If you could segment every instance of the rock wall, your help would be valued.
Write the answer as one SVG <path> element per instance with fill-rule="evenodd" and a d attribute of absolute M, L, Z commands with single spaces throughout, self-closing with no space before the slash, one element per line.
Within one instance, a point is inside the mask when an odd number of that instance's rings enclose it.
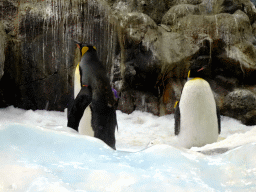
<path fill-rule="evenodd" d="M 246 124 L 256 124 L 255 99 L 256 89 L 256 51 L 255 47 L 256 23 L 256 10 L 254 4 L 249 0 L 149 0 L 54 0 L 4 0 L 0 5 L 0 37 L 0 106 L 14 105 L 21 108 L 32 109 L 65 110 L 72 95 L 73 70 L 79 59 L 74 40 L 87 42 L 96 46 L 101 60 L 107 67 L 112 86 L 118 90 L 120 96 L 118 108 L 130 114 L 133 110 L 147 111 L 159 115 L 173 113 L 175 101 L 180 98 L 182 88 L 185 82 L 190 62 L 197 57 L 199 50 L 206 38 L 210 41 L 212 62 L 208 80 L 214 92 L 216 100 L 222 114 L 237 118 Z"/>
<path fill-rule="evenodd" d="M 113 27 L 108 20 L 110 8 L 102 2 L 88 1 L 41 0 L 16 1 L 6 0 L 0 5 L 3 10 L 1 17 L 5 29 L 7 45 L 5 51 L 4 74 L 0 83 L 0 88 L 2 93 L 1 106 L 12 105 L 27 109 L 35 109 L 64 110 L 67 106 L 68 102 L 72 97 L 73 71 L 80 58 L 76 51 L 76 46 L 74 40 L 82 41 L 90 43 L 96 46 L 101 60 L 103 60 L 110 73 L 112 62 L 112 52 L 114 52 L 116 43 L 112 43 L 116 38 Z"/>

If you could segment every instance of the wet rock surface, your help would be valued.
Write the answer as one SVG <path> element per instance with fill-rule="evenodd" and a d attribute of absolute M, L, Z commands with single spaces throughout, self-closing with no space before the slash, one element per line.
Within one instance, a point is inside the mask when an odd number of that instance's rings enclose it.
<path fill-rule="evenodd" d="M 146 0 L 126 1 L 122 0 L 56 1 L 48 0 L 42 1 L 30 0 L 26 1 L 4 0 L 0 5 L 0 69 L 0 107 L 11 105 L 27 109 L 64 110 L 72 96 L 73 72 L 75 66 L 79 60 L 74 40 L 87 42 L 96 46 L 100 59 L 106 67 L 110 78 L 111 84 L 119 93 L 120 98 L 118 108 L 125 112 L 130 113 L 135 110 L 148 111 L 158 115 L 173 113 L 174 103 L 179 100 L 182 89 L 185 82 L 190 64 L 197 56 L 206 39 L 210 42 L 211 67 L 208 80 L 213 90 L 217 103 L 221 110 L 222 114 L 236 118 L 247 124 L 255 124 L 255 102 L 256 70 L 256 23 L 256 10 L 254 4 L 249 0 L 195 0 L 150 1 Z"/>
<path fill-rule="evenodd" d="M 115 46 L 112 40 L 116 38 L 113 27 L 106 21 L 109 14 L 106 13 L 109 7 L 104 5 L 104 2 L 84 1 L 36 1 L 32 0 L 28 1 L 12 1 L 6 0 L 0 6 L 3 11 L 0 18 L 3 23 L 6 36 L 6 43 L 4 69 L 4 74 L 1 80 L 0 92 L 3 92 L 0 106 L 13 105 L 17 107 L 28 109 L 42 109 L 63 111 L 67 106 L 68 102 L 72 96 L 73 76 L 74 68 L 80 59 L 76 51 L 76 46 L 74 40 L 85 41 L 96 46 L 101 60 L 104 60 L 110 72 L 112 61 L 111 50 L 115 51 Z M 101 48 L 101 44 L 106 46 Z"/>
<path fill-rule="evenodd" d="M 256 95 L 253 91 L 245 89 L 237 89 L 227 94 L 225 98 L 224 99 L 224 105 L 222 109 L 222 114 L 230 116 L 236 118 L 242 121 L 242 123 L 246 124 L 247 125 L 254 125 L 255 123 L 256 115 L 255 111 L 256 107 Z"/>

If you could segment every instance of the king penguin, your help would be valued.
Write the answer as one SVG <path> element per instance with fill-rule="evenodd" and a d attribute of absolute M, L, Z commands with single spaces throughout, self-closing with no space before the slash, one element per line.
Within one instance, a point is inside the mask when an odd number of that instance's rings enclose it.
<path fill-rule="evenodd" d="M 99 60 L 97 54 L 96 47 L 86 44 L 81 43 L 77 43 L 77 46 L 80 50 L 81 58 L 81 62 L 77 66 L 75 70 L 74 79 L 74 97 L 75 99 L 69 110 L 68 119 L 68 126 L 76 130 L 81 134 L 92 136 L 100 139 L 114 149 L 115 149 L 115 129 L 117 125 L 115 103 L 114 97 L 105 68 Z"/>
<path fill-rule="evenodd" d="M 191 63 L 190 70 L 188 73 L 188 80 L 185 84 L 182 91 L 181 97 L 179 102 L 176 102 L 175 111 L 175 135 L 177 135 L 179 143 L 183 148 L 199 147 L 216 142 L 221 131 L 221 127 L 220 114 L 217 106 L 215 101 L 213 93 L 209 84 L 205 79 L 207 75 L 206 70 L 209 66 L 212 58 L 208 55 L 201 55 Z"/>

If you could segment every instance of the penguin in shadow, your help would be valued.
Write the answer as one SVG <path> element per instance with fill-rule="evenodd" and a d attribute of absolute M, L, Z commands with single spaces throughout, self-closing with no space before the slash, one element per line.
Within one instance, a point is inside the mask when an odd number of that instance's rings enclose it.
<path fill-rule="evenodd" d="M 76 130 L 76 131 L 83 132 L 88 135 L 90 135 L 100 139 L 112 148 L 116 150 L 115 143 L 116 143 L 115 136 L 115 130 L 117 126 L 116 111 L 116 102 L 111 88 L 109 79 L 107 75 L 106 69 L 100 61 L 97 55 L 96 47 L 86 44 L 77 42 L 77 47 L 80 49 L 81 59 L 80 63 L 76 67 L 74 82 L 74 93 L 75 99 L 73 103 L 69 106 L 68 113 L 68 121 L 67 126 Z"/>
<path fill-rule="evenodd" d="M 220 113 L 215 101 L 213 93 L 209 84 L 206 80 L 209 76 L 210 66 L 211 60 L 210 41 L 205 39 L 203 46 L 199 49 L 199 53 L 196 59 L 192 60 L 188 74 L 188 79 L 183 88 L 180 100 L 176 102 L 175 106 L 175 134 L 178 138 L 180 145 L 185 148 L 198 147 L 204 146 L 204 145 L 216 142 L 221 131 L 221 124 Z"/>

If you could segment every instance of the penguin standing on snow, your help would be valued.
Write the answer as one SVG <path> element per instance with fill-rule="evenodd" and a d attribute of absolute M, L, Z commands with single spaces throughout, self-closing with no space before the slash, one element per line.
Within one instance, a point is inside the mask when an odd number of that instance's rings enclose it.
<path fill-rule="evenodd" d="M 187 148 L 196 147 L 200 147 L 217 141 L 219 132 L 221 132 L 220 115 L 219 111 L 215 102 L 214 96 L 210 86 L 208 82 L 204 78 L 208 76 L 206 70 L 209 66 L 211 61 L 208 50 L 209 46 L 201 49 L 203 51 L 198 58 L 191 63 L 190 70 L 188 74 L 188 80 L 185 84 L 182 93 L 181 97 L 179 102 L 176 102 L 175 111 L 175 133 L 178 137 L 179 142 L 181 146 Z M 205 55 L 205 50 L 209 55 Z"/>
<path fill-rule="evenodd" d="M 87 135 L 92 135 L 95 137 L 100 139 L 114 149 L 116 141 L 115 138 L 115 129 L 117 125 L 115 103 L 114 97 L 105 68 L 99 60 L 97 55 L 96 48 L 93 46 L 81 43 L 77 43 L 77 47 L 80 49 L 80 53 L 82 57 L 80 62 L 77 67 L 75 72 L 74 87 L 74 93 L 75 99 L 69 110 L 68 118 L 68 122 L 67 126 L 72 128 L 78 131 L 78 127 L 84 126 L 81 129 L 87 129 Z M 81 130 L 79 127 L 79 133 Z"/>

